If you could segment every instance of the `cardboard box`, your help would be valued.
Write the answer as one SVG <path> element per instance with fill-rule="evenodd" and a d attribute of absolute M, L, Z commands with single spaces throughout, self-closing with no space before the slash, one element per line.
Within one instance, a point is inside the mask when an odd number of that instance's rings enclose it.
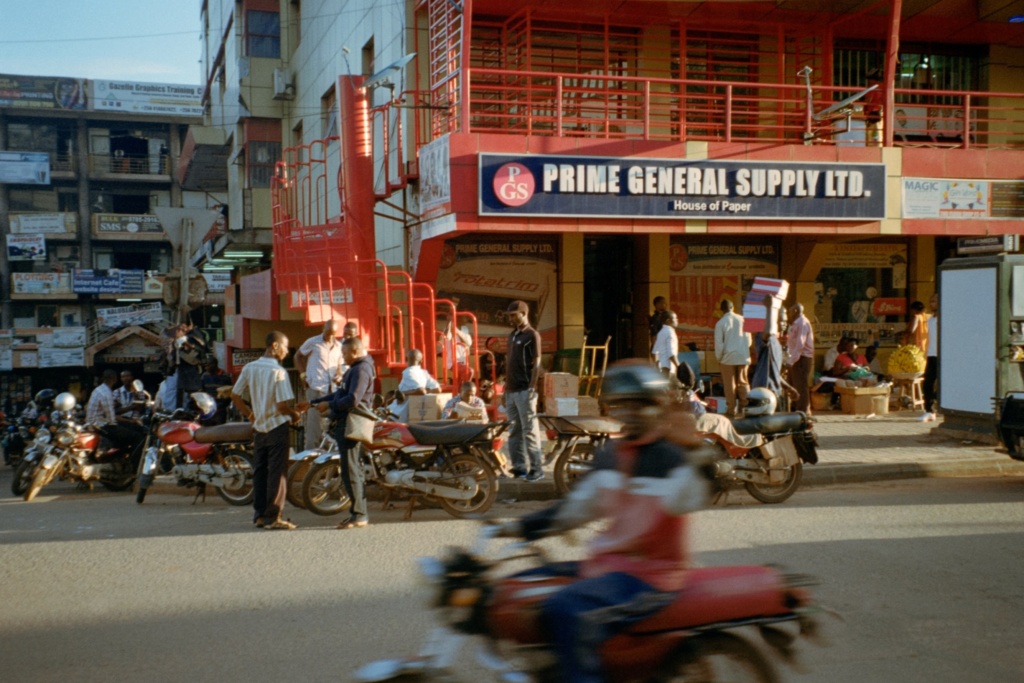
<path fill-rule="evenodd" d="M 585 396 L 577 397 L 578 409 L 578 415 L 583 416 L 599 416 L 601 415 L 599 403 L 598 399 L 594 397 Z"/>
<path fill-rule="evenodd" d="M 475 408 L 460 400 L 452 410 L 451 417 L 465 420 L 468 422 L 477 422 L 484 423 L 488 422 L 486 409 L 482 407 Z"/>
<path fill-rule="evenodd" d="M 890 388 L 886 386 L 866 387 L 848 387 L 838 386 L 834 389 L 840 396 L 841 411 L 845 414 L 863 415 L 870 414 L 888 414 L 888 408 Z"/>
<path fill-rule="evenodd" d="M 409 407 L 408 422 L 411 423 L 440 419 L 441 413 L 444 406 L 452 397 L 451 393 L 433 394 L 419 395 L 408 397 Z"/>
<path fill-rule="evenodd" d="M 704 399 L 706 406 L 706 411 L 710 413 L 723 414 L 727 412 L 727 403 L 724 397 L 709 396 Z"/>
<path fill-rule="evenodd" d="M 543 395 L 545 399 L 550 398 L 569 398 L 576 397 L 578 393 L 578 376 L 569 373 L 559 372 L 550 372 L 543 375 Z"/>
<path fill-rule="evenodd" d="M 579 402 L 577 398 L 546 398 L 544 402 L 544 413 L 548 415 L 557 416 L 575 416 L 579 414 Z"/>

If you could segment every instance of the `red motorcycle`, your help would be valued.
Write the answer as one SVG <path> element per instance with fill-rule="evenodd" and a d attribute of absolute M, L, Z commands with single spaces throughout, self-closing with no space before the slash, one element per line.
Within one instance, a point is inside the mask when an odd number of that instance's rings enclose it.
<path fill-rule="evenodd" d="M 408 424 L 381 420 L 374 425 L 372 442 L 364 451 L 363 465 L 366 484 L 377 484 L 390 497 L 395 494 L 408 496 L 410 501 L 409 514 L 417 500 L 438 504 L 452 516 L 460 517 L 487 512 L 496 498 L 498 487 L 497 476 L 507 469 L 499 452 L 504 423 L 485 424 L 447 420 Z M 341 481 L 340 456 L 335 446 L 315 459 L 303 481 L 302 496 L 306 509 L 320 515 L 337 514 L 348 508 L 349 500 Z"/>
<path fill-rule="evenodd" d="M 206 484 L 214 486 L 221 498 L 232 505 L 249 505 L 253 498 L 251 448 L 253 429 L 250 423 L 230 423 L 213 426 L 202 426 L 200 422 L 214 417 L 217 407 L 213 397 L 199 391 L 191 396 L 194 408 L 187 410 L 179 410 L 172 415 L 156 413 L 150 415 L 144 455 L 139 464 L 139 483 L 136 500 L 141 505 L 158 475 L 166 474 L 181 486 L 197 489 L 196 499 L 205 495 Z"/>
<path fill-rule="evenodd" d="M 599 652 L 608 682 L 679 680 L 689 682 L 749 681 L 772 683 L 778 680 L 774 665 L 767 653 L 791 662 L 796 638 L 817 635 L 817 614 L 823 610 L 815 606 L 807 586 L 814 585 L 809 577 L 785 573 L 767 566 L 730 566 L 693 569 L 673 603 L 606 641 Z M 494 575 L 502 563 L 542 554 L 532 544 L 516 543 L 508 547 L 516 550 L 491 560 L 482 553 L 495 527 L 485 527 L 474 549 L 451 549 L 445 558 L 420 558 L 420 569 L 435 590 L 434 606 L 440 622 L 430 633 L 421 651 L 413 658 L 376 661 L 355 672 L 356 680 L 365 682 L 393 680 L 405 677 L 422 681 L 449 679 L 460 647 L 475 636 L 479 645 L 477 661 L 492 672 L 496 680 L 554 682 L 560 681 L 553 650 L 539 621 L 541 602 L 574 578 L 525 574 Z M 756 627 L 768 649 L 757 646 L 740 631 L 751 632 Z"/>

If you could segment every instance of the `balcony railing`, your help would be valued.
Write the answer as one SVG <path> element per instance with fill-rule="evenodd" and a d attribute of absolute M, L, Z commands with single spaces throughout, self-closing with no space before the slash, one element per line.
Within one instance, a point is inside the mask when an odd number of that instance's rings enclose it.
<path fill-rule="evenodd" d="M 850 87 L 840 87 L 679 79 L 661 79 L 546 72 L 515 72 L 497 69 L 473 68 L 469 75 L 469 131 L 584 138 L 780 143 L 785 144 L 865 144 L 863 99 L 825 117 L 814 117 L 852 94 Z M 906 90 L 895 90 L 893 145 L 1024 149 L 1024 93 Z"/>
<path fill-rule="evenodd" d="M 99 174 L 152 175 L 167 176 L 170 172 L 170 161 L 167 155 L 154 155 L 144 154 L 140 155 L 120 154 L 89 154 L 89 169 L 91 173 Z"/>

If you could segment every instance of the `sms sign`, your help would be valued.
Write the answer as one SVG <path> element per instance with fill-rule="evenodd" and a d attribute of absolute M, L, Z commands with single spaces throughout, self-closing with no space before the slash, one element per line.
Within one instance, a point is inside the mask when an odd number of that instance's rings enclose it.
<path fill-rule="evenodd" d="M 494 176 L 492 185 L 495 196 L 503 205 L 510 207 L 518 207 L 523 205 L 532 198 L 536 187 L 535 179 L 531 171 L 520 163 L 507 163 L 498 168 Z"/>

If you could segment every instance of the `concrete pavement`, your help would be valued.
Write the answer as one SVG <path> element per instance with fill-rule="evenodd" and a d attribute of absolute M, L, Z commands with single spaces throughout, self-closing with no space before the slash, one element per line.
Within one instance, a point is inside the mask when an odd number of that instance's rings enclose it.
<path fill-rule="evenodd" d="M 934 429 L 943 421 L 941 415 L 936 422 L 919 422 L 919 412 L 899 411 L 872 417 L 846 415 L 836 412 L 815 413 L 819 460 L 817 465 L 804 465 L 802 486 L 814 486 L 927 477 L 948 477 L 1024 475 L 1024 463 L 1010 458 L 1005 451 L 988 444 L 955 438 Z M 555 496 L 550 467 L 544 480 L 532 483 L 516 480 L 501 479 L 499 499 L 547 499 Z"/>

